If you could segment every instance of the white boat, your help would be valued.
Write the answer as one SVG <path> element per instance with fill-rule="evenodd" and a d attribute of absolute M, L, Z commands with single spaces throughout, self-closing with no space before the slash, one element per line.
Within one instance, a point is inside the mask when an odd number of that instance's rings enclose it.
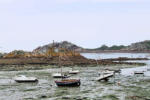
<path fill-rule="evenodd" d="M 104 70 L 102 71 L 100 71 L 99 74 L 109 74 L 114 73 L 114 71 Z"/>
<path fill-rule="evenodd" d="M 69 76 L 70 75 L 66 75 L 59 73 L 55 73 L 51 76 L 53 76 L 53 78 L 68 78 Z"/>
<path fill-rule="evenodd" d="M 115 75 L 112 73 L 108 73 L 110 74 L 103 74 L 99 76 L 96 80 L 98 81 L 105 80 L 107 81 L 109 77 L 111 77 Z"/>
<path fill-rule="evenodd" d="M 77 70 L 71 70 L 70 69 L 69 74 L 77 74 L 81 71 Z"/>
<path fill-rule="evenodd" d="M 13 79 L 17 82 L 37 82 L 39 80 L 35 77 L 28 77 L 24 75 L 20 75 L 18 76 L 17 76 Z"/>

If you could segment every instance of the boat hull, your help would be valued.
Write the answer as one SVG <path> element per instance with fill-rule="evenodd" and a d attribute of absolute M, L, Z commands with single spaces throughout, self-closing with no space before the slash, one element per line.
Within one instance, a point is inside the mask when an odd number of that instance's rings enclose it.
<path fill-rule="evenodd" d="M 78 74 L 80 72 L 77 70 L 73 71 L 69 71 L 69 74 Z"/>
<path fill-rule="evenodd" d="M 135 71 L 134 73 L 135 75 L 138 74 L 144 74 L 144 71 Z"/>
<path fill-rule="evenodd" d="M 64 80 L 60 81 L 55 81 L 56 85 L 59 86 L 80 86 L 81 83 L 80 80 L 70 80 L 62 81 Z"/>
<path fill-rule="evenodd" d="M 16 82 L 21 83 L 27 83 L 38 82 L 37 78 L 36 80 L 15 80 Z"/>
<path fill-rule="evenodd" d="M 69 74 L 78 74 L 80 72 L 69 72 Z"/>
<path fill-rule="evenodd" d="M 69 76 L 53 76 L 53 78 L 67 78 L 71 76 Z"/>

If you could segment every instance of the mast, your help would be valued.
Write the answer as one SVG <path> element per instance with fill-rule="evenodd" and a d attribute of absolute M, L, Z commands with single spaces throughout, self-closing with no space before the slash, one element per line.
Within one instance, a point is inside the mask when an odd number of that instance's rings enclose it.
<path fill-rule="evenodd" d="M 54 39 L 53 42 L 53 46 L 52 46 L 54 49 Z"/>
<path fill-rule="evenodd" d="M 61 62 L 61 58 L 59 54 L 59 67 L 61 67 L 61 76 L 62 74 L 62 69 Z"/>
<path fill-rule="evenodd" d="M 59 52 L 59 64 L 58 65 L 60 69 L 61 67 L 61 76 L 63 80 L 63 75 L 61 62 L 61 56 Z"/>
<path fill-rule="evenodd" d="M 75 56 L 74 53 L 75 53 L 74 46 L 72 52 L 73 50 L 73 56 Z M 72 72 L 74 68 L 73 66 L 74 64 L 72 60 Z"/>
<path fill-rule="evenodd" d="M 55 48 L 54 44 L 54 40 L 53 39 L 52 47 L 51 52 L 52 50 L 52 56 L 54 56 L 54 52 Z"/>

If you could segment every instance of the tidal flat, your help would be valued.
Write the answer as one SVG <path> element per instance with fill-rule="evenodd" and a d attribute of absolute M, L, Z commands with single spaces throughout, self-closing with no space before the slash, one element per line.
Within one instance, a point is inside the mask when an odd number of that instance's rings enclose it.
<path fill-rule="evenodd" d="M 81 83 L 80 87 L 57 87 L 55 83 L 54 82 L 55 80 L 59 80 L 52 77 L 52 73 L 60 72 L 60 68 L 56 66 L 40 66 L 45 69 L 43 69 L 37 68 L 39 69 L 28 69 L 33 66 L 26 66 L 27 69 L 14 70 L 10 71 L 2 70 L 0 72 L 0 100 L 149 100 L 150 98 L 150 83 L 149 85 L 150 79 L 150 71 L 147 71 L 150 67 L 149 61 L 138 61 L 140 62 L 144 62 L 148 64 L 146 66 L 126 65 L 100 66 L 74 66 L 74 69 L 80 70 L 80 73 L 76 75 L 72 75 L 71 78 L 79 78 L 81 79 Z M 103 81 L 101 82 L 96 81 L 96 78 L 99 77 L 98 71 L 105 68 L 114 69 L 121 69 L 121 73 L 116 73 L 114 77 L 110 78 L 108 82 Z M 17 75 L 21 75 L 23 74 L 24 75 L 37 77 L 39 81 L 36 83 L 18 83 L 14 81 L 13 77 Z M 133 72 L 137 70 L 143 70 L 145 71 L 144 75 L 133 75 Z M 72 66 L 68 67 L 63 67 L 63 72 L 66 72 L 72 69 Z"/>
<path fill-rule="evenodd" d="M 150 91 L 149 87 L 150 77 L 141 75 L 135 76 L 122 75 L 125 73 L 115 74 L 115 77 L 110 78 L 108 82 L 99 82 L 95 80 L 98 76 L 99 76 L 97 71 L 106 66 L 85 67 L 81 67 L 77 66 L 79 67 L 74 68 L 80 70 L 80 73 L 76 75 L 73 75 L 72 78 L 80 78 L 81 80 L 81 86 L 79 87 L 57 87 L 54 82 L 54 80 L 59 80 L 52 77 L 52 73 L 59 72 L 61 68 L 55 67 L 57 68 L 53 68 L 38 70 L 31 70 L 11 71 L 0 71 L 0 96 L 1 94 L 0 100 L 143 100 L 150 99 Z M 34 76 L 38 78 L 40 82 L 36 83 L 16 83 L 13 79 L 13 77 L 17 75 L 21 75 L 21 74 L 29 76 Z M 107 68 L 123 68 L 127 67 L 127 69 L 129 69 L 134 67 L 136 66 L 131 66 L 124 65 L 120 66 L 107 66 Z M 72 67 L 64 67 L 63 70 L 64 72 L 72 69 L 70 68 Z M 119 86 L 118 84 L 119 81 Z"/>

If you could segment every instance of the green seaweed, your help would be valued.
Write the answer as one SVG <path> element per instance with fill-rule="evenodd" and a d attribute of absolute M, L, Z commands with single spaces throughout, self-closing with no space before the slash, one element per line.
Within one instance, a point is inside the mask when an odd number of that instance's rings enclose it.
<path fill-rule="evenodd" d="M 119 100 L 116 95 L 110 94 L 111 95 L 106 95 L 102 97 L 103 99 L 112 100 Z"/>

